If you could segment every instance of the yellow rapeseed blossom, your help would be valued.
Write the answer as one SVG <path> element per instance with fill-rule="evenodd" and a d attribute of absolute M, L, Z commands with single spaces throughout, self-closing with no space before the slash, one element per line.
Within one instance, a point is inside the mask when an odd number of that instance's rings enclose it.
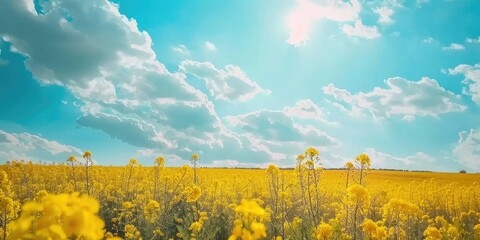
<path fill-rule="evenodd" d="M 196 186 L 193 186 L 187 197 L 187 202 L 196 202 L 200 197 L 202 193 L 200 187 Z"/>
<path fill-rule="evenodd" d="M 272 164 L 269 164 L 268 168 L 267 169 L 267 173 L 270 174 L 277 174 L 281 171 L 279 169 L 276 165 Z"/>
<path fill-rule="evenodd" d="M 346 168 L 350 170 L 354 169 L 354 164 L 352 162 L 348 161 L 345 165 Z"/>
<path fill-rule="evenodd" d="M 442 239 L 442 235 L 440 231 L 435 227 L 429 227 L 424 231 L 423 235 L 424 235 L 426 240 L 440 240 Z"/>
<path fill-rule="evenodd" d="M 235 208 L 235 211 L 240 214 L 247 218 L 254 217 L 261 217 L 265 216 L 266 212 L 263 208 L 259 206 L 257 202 L 252 200 L 246 200 L 242 199 L 240 205 Z"/>
<path fill-rule="evenodd" d="M 89 151 L 87 151 L 83 154 L 83 158 L 90 158 L 92 155 L 93 154 Z"/>
<path fill-rule="evenodd" d="M 315 233 L 315 238 L 318 240 L 328 240 L 333 239 L 333 227 L 326 223 L 322 223 L 316 228 Z"/>
<path fill-rule="evenodd" d="M 140 239 L 140 233 L 134 225 L 128 224 L 127 224 L 124 229 L 125 234 L 125 238 L 128 239 Z"/>
<path fill-rule="evenodd" d="M 164 158 L 160 156 L 161 157 L 157 157 L 154 162 L 155 164 L 155 166 L 160 167 L 162 167 L 162 169 L 165 165 L 165 160 Z"/>
<path fill-rule="evenodd" d="M 363 153 L 359 155 L 355 158 L 356 161 L 362 165 L 369 167 L 371 166 L 371 163 L 370 158 L 367 154 Z"/>
<path fill-rule="evenodd" d="M 8 236 L 8 239 L 34 238 L 45 239 L 51 238 L 54 239 L 66 239 L 67 237 L 76 236 L 86 239 L 100 239 L 104 237 L 103 230 L 104 222 L 96 215 L 99 210 L 99 202 L 86 196 L 80 196 L 77 192 L 70 195 L 66 194 L 52 195 L 48 195 L 42 198 L 40 202 L 31 201 L 24 204 L 22 208 L 22 212 L 20 217 L 11 223 L 11 232 Z"/>
<path fill-rule="evenodd" d="M 314 158 L 318 156 L 319 154 L 319 153 L 317 149 L 313 147 L 309 147 L 305 152 L 305 156 L 308 158 Z"/>
<path fill-rule="evenodd" d="M 77 162 L 77 158 L 74 156 L 72 155 L 67 158 L 67 162 L 73 163 Z"/>
<path fill-rule="evenodd" d="M 473 228 L 474 234 L 480 237 L 480 224 L 476 224 Z"/>
<path fill-rule="evenodd" d="M 349 205 L 353 206 L 357 205 L 361 206 L 366 209 L 369 206 L 370 202 L 370 195 L 365 187 L 364 187 L 360 185 L 356 184 L 354 185 L 353 185 L 347 189 L 349 202 Z"/>

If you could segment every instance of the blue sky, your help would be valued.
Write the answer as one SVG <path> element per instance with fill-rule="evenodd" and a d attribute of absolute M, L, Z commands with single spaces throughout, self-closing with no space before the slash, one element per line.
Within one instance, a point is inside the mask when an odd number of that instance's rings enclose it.
<path fill-rule="evenodd" d="M 90 150 L 98 164 L 123 165 L 132 157 L 149 166 L 158 155 L 165 156 L 170 166 L 185 164 L 192 153 L 199 153 L 202 166 L 262 167 L 272 163 L 282 166 L 293 166 L 296 156 L 310 146 L 318 147 L 325 167 L 339 167 L 364 151 L 372 157 L 373 167 L 439 171 L 480 171 L 480 18 L 480 2 L 472 0 L 408 1 L 393 0 L 373 1 L 308 0 L 286 1 L 130 1 L 84 0 L 16 1 L 0 0 L 0 80 L 0 162 L 17 159 L 62 163 L 69 156 Z"/>

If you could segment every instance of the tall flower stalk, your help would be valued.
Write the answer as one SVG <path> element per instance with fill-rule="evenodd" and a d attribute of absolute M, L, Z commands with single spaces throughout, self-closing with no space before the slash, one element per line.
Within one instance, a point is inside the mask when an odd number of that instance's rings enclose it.
<path fill-rule="evenodd" d="M 86 179 L 86 189 L 87 195 L 90 195 L 90 183 L 89 170 L 93 164 L 93 159 L 91 158 L 92 154 L 90 151 L 86 151 L 83 155 L 84 163 L 86 174 L 85 173 Z"/>
<path fill-rule="evenodd" d="M 153 195 L 154 193 L 154 199 L 157 199 L 158 195 L 159 183 L 160 173 L 163 168 L 164 168 L 165 164 L 165 160 L 164 158 L 160 156 L 155 159 L 154 164 L 155 177 L 154 182 L 154 190 Z"/>
<path fill-rule="evenodd" d="M 194 184 L 197 185 L 198 183 L 197 169 L 198 167 L 199 162 L 199 158 L 198 154 L 193 154 L 190 159 L 190 161 L 191 161 L 194 173 Z"/>
<path fill-rule="evenodd" d="M 74 187 L 74 191 L 77 191 L 77 189 L 76 176 L 75 167 L 78 161 L 76 157 L 72 155 L 71 157 L 70 155 L 67 159 L 68 165 L 69 163 L 72 169 L 72 175 Z"/>

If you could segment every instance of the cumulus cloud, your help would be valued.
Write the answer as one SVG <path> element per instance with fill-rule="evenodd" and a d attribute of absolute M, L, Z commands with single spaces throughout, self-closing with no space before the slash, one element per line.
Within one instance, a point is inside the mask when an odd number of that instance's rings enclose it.
<path fill-rule="evenodd" d="M 255 82 L 249 79 L 240 67 L 232 65 L 228 65 L 223 69 L 219 69 L 210 62 L 198 62 L 190 60 L 186 60 L 181 63 L 179 67 L 181 71 L 191 74 L 205 82 L 207 88 L 212 96 L 216 99 L 228 101 L 245 101 L 253 98 L 260 93 L 267 93 L 271 92 L 262 88 Z"/>
<path fill-rule="evenodd" d="M 470 65 L 465 64 L 461 64 L 453 68 L 449 68 L 448 71 L 450 75 L 460 75 L 458 74 L 464 75 L 465 79 L 462 83 L 468 85 L 468 89 L 464 89 L 464 94 L 469 95 L 473 98 L 472 99 L 475 103 L 480 104 L 480 64 Z"/>
<path fill-rule="evenodd" d="M 33 1 L 13 1 L 0 0 L 0 36 L 11 43 L 12 49 L 25 56 L 25 67 L 31 71 L 34 78 L 44 84 L 55 84 L 63 86 L 72 92 L 77 99 L 74 103 L 83 113 L 77 121 L 80 125 L 100 130 L 114 138 L 142 149 L 154 149 L 140 153 L 147 154 L 161 153 L 166 156 L 175 156 L 179 159 L 192 152 L 203 152 L 213 159 L 225 159 L 233 156 L 239 156 L 238 161 L 269 161 L 269 155 L 256 149 L 245 136 L 240 136 L 226 128 L 217 114 L 213 104 L 204 93 L 188 84 L 184 72 L 171 73 L 157 58 L 151 47 L 152 43 L 149 34 L 139 30 L 135 21 L 127 18 L 118 11 L 118 6 L 106 0 L 91 0 L 78 2 L 74 0 L 54 0 L 41 3 L 42 14 L 37 14 L 32 5 Z M 227 90 L 221 97 L 242 101 L 251 98 L 261 92 L 268 92 L 249 79 L 239 67 L 229 65 L 222 69 L 218 69 L 212 64 L 200 65 L 197 69 L 205 72 L 196 72 L 197 76 L 211 77 L 224 82 L 212 82 L 215 86 L 214 90 Z M 20 30 L 17 25 L 27 26 Z M 202 75 L 206 73 L 212 73 L 215 75 Z"/>
<path fill-rule="evenodd" d="M 207 41 L 205 42 L 205 46 L 208 50 L 212 51 L 216 51 L 217 49 L 216 45 L 209 41 Z"/>
<path fill-rule="evenodd" d="M 459 133 L 459 139 L 456 146 L 453 151 L 459 162 L 467 167 L 476 171 L 480 171 L 480 130 L 476 129 L 472 129 L 469 131 L 463 131 Z"/>
<path fill-rule="evenodd" d="M 353 36 L 368 39 L 373 39 L 378 38 L 381 36 L 376 26 L 365 26 L 362 22 L 361 20 L 357 20 L 353 26 L 351 25 L 345 24 L 342 29 L 344 33 L 350 36 Z"/>
<path fill-rule="evenodd" d="M 171 148 L 176 147 L 175 143 L 168 140 L 161 134 L 157 132 L 154 126 L 144 121 L 134 118 L 122 117 L 110 114 L 100 113 L 95 114 L 86 114 L 78 119 L 78 123 L 84 126 L 96 129 L 101 129 L 112 137 L 123 141 L 137 147 L 167 147 Z"/>
<path fill-rule="evenodd" d="M 297 0 L 297 4 L 295 8 L 287 18 L 287 25 L 290 32 L 287 42 L 295 46 L 300 46 L 305 44 L 309 39 L 312 30 L 317 22 L 323 19 L 339 22 L 346 22 L 355 21 L 358 17 L 359 13 L 361 10 L 361 5 L 358 0 L 342 1 L 338 0 L 324 1 L 321 3 L 315 2 L 308 0 Z"/>
<path fill-rule="evenodd" d="M 50 162 L 54 161 L 61 162 L 71 155 L 81 155 L 82 153 L 78 148 L 68 145 L 60 143 L 59 142 L 46 139 L 40 136 L 24 132 L 22 133 L 13 133 L 0 130 L 0 163 L 13 160 L 23 160 L 46 161 Z"/>
<path fill-rule="evenodd" d="M 384 7 L 380 7 L 382 8 L 377 8 L 373 10 L 373 11 L 379 15 L 378 23 L 383 24 L 390 24 L 394 22 L 394 21 L 391 17 L 394 13 L 394 11 L 390 8 Z"/>
<path fill-rule="evenodd" d="M 263 139 L 268 140 L 284 142 L 302 142 L 307 141 L 315 145 L 333 145 L 337 144 L 337 140 L 331 137 L 312 126 L 303 127 L 297 124 L 286 114 L 282 111 L 267 110 L 262 110 L 241 115 L 224 117 L 228 122 L 235 127 L 239 127 L 244 131 L 248 133 L 253 133 L 257 136 Z"/>
<path fill-rule="evenodd" d="M 323 87 L 323 92 L 334 97 L 340 105 L 348 106 L 351 110 L 355 109 L 362 112 L 369 112 L 375 117 L 383 118 L 398 115 L 404 117 L 405 120 L 412 120 L 417 116 L 431 116 L 436 117 L 440 114 L 465 111 L 467 107 L 460 103 L 460 96 L 453 93 L 440 86 L 436 80 L 425 77 L 418 81 L 411 81 L 398 77 L 385 79 L 386 88 L 375 87 L 371 92 L 353 94 L 346 90 L 338 88 L 331 84 Z"/>
<path fill-rule="evenodd" d="M 25 57 L 25 66 L 40 83 L 60 85 L 66 88 L 77 98 L 72 104 L 82 112 L 77 121 L 79 125 L 99 130 L 114 138 L 142 149 L 139 153 L 144 155 L 160 153 L 181 159 L 194 152 L 203 152 L 211 159 L 230 159 L 242 162 L 265 162 L 291 158 L 293 154 L 303 151 L 309 141 L 319 145 L 336 144 L 336 140 L 312 126 L 301 126 L 293 122 L 285 128 L 278 127 L 278 131 L 294 131 L 294 137 L 290 137 L 293 145 L 284 147 L 279 140 L 271 141 L 260 135 L 243 130 L 240 126 L 234 128 L 242 130 L 241 134 L 234 132 L 224 125 L 224 120 L 218 117 L 213 104 L 204 93 L 190 85 L 186 80 L 187 76 L 194 75 L 205 82 L 209 91 L 215 98 L 230 101 L 244 101 L 252 98 L 261 93 L 270 93 L 247 77 L 243 70 L 236 66 L 228 65 L 221 69 L 208 62 L 202 63 L 191 61 L 184 61 L 181 65 L 182 72 L 171 72 L 160 62 L 152 49 L 152 42 L 149 34 L 139 29 L 134 19 L 129 19 L 120 13 L 117 5 L 105 0 L 54 0 L 40 2 L 41 14 L 37 13 L 32 0 L 18 1 L 0 0 L 0 36 L 10 43 L 13 50 Z M 299 107 L 305 112 L 318 110 Z M 313 117 L 317 118 L 316 113 L 310 113 Z M 269 127 L 274 131 L 276 126 Z M 20 29 L 19 24 L 26 27 Z M 231 158 L 238 155 L 238 159 Z M 280 136 L 286 136 L 283 132 Z"/>
<path fill-rule="evenodd" d="M 374 148 L 367 148 L 365 152 L 371 158 L 372 162 L 372 167 L 375 168 L 401 169 L 406 169 L 417 168 L 419 167 L 415 167 L 423 164 L 428 163 L 434 162 L 435 159 L 431 156 L 423 152 L 416 152 L 415 154 L 403 157 L 394 156 L 390 154 L 378 151 Z M 420 169 L 423 170 L 429 170 L 427 169 Z"/>
<path fill-rule="evenodd" d="M 246 137 L 256 151 L 262 151 L 266 153 L 273 159 L 278 160 L 283 159 L 290 155 L 293 155 L 304 150 L 303 148 L 311 145 L 321 147 L 334 146 L 338 146 L 341 142 L 311 125 L 303 126 L 295 122 L 286 112 L 279 110 L 270 110 L 264 109 L 245 114 L 233 116 L 226 116 L 224 119 L 232 126 L 237 129 L 239 133 Z"/>
<path fill-rule="evenodd" d="M 118 6 L 106 0 L 75 1 L 71 0 L 54 0 L 41 3 L 42 14 L 38 14 L 30 7 L 33 1 L 10 1 L 0 0 L 0 35 L 19 53 L 26 57 L 25 64 L 26 68 L 31 71 L 34 78 L 44 84 L 58 84 L 68 89 L 81 101 L 80 108 L 85 114 L 78 119 L 78 124 L 101 130 L 113 137 L 137 146 L 168 148 L 175 145 L 174 139 L 185 139 L 191 144 L 218 144 L 224 131 L 213 107 L 207 96 L 187 83 L 185 73 L 170 73 L 164 65 L 156 60 L 156 56 L 151 47 L 152 41 L 148 33 L 139 30 L 134 19 L 128 19 L 118 11 Z M 159 135 L 159 132 L 171 134 L 167 136 Z M 26 28 L 18 29 L 19 24 Z"/>
<path fill-rule="evenodd" d="M 325 109 L 322 108 L 317 105 L 310 99 L 306 99 L 296 102 L 295 106 L 290 106 L 284 107 L 283 112 L 288 116 L 294 118 L 315 120 L 319 122 L 328 124 L 333 125 L 337 125 L 337 123 L 328 121 L 326 118 L 327 113 Z"/>
<path fill-rule="evenodd" d="M 443 51 L 460 51 L 465 49 L 466 48 L 462 45 L 457 43 L 451 43 L 450 45 L 442 48 Z"/>

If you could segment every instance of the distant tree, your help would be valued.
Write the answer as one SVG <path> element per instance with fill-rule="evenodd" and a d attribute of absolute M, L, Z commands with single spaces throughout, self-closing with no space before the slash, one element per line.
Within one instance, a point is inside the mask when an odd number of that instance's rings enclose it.
<path fill-rule="evenodd" d="M 465 175 L 466 171 L 467 170 L 460 170 L 459 173 L 464 173 Z"/>

